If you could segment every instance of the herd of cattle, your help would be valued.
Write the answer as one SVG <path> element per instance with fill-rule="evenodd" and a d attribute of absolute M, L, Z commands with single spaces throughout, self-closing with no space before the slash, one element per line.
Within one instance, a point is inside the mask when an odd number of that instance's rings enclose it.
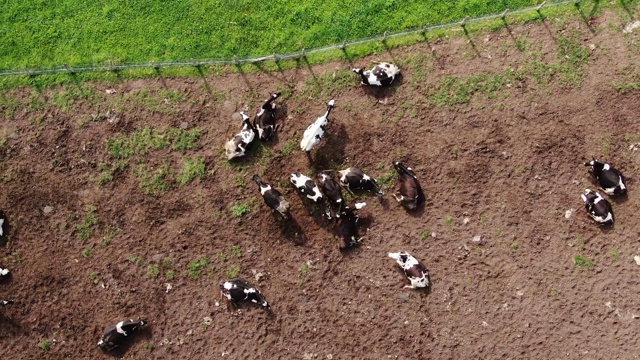
<path fill-rule="evenodd" d="M 346 249 L 357 245 L 360 241 L 357 227 L 358 217 L 355 212 L 365 206 L 364 202 L 354 204 L 353 209 L 347 204 L 342 194 L 342 188 L 353 194 L 353 191 L 367 191 L 379 196 L 385 195 L 375 180 L 356 167 L 339 170 L 339 183 L 329 173 L 323 172 L 316 176 L 317 183 L 310 177 L 298 172 L 290 173 L 290 182 L 304 197 L 321 207 L 326 218 L 334 221 L 334 228 L 340 249 Z M 263 103 L 252 123 L 249 116 L 242 112 L 242 127 L 239 133 L 225 144 L 225 151 L 229 161 L 245 156 L 255 141 L 266 141 L 272 138 L 278 129 L 276 122 L 276 100 L 281 94 L 275 93 Z M 398 175 L 398 187 L 393 196 L 407 211 L 413 211 L 425 203 L 425 196 L 414 171 L 399 161 L 392 161 Z M 251 302 L 260 305 L 270 312 L 270 305 L 259 290 L 239 277 L 220 284 L 221 294 L 235 307 L 244 302 Z M 625 196 L 627 190 L 624 176 L 609 164 L 594 159 L 585 165 L 607 195 L 612 196 Z M 402 269 L 410 283 L 407 288 L 424 289 L 430 287 L 429 275 L 425 267 L 406 251 L 387 253 Z M 125 320 L 106 327 L 98 344 L 104 351 L 111 351 L 124 343 L 130 335 L 146 325 L 146 321 Z M 615 222 L 611 203 L 596 191 L 586 189 L 581 196 L 588 214 L 599 224 L 609 226 Z M 311 162 L 311 152 L 322 140 L 328 127 L 330 114 L 336 103 L 333 99 L 327 103 L 326 111 L 304 131 L 300 146 Z M 255 174 L 253 177 L 266 204 L 285 222 L 290 219 L 290 204 L 278 190 Z M 397 66 L 387 63 L 378 63 L 372 70 L 351 69 L 360 76 L 362 85 L 389 86 L 400 72 Z M 0 210 L 0 238 L 5 235 L 5 215 Z M 10 270 L 0 268 L 0 279 L 10 275 Z M 0 300 L 1 307 L 13 304 L 14 300 Z"/>

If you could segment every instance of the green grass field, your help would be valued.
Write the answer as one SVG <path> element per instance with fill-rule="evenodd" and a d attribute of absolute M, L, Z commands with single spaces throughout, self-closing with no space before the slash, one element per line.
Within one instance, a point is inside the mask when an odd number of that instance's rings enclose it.
<path fill-rule="evenodd" d="M 386 31 L 390 32 L 459 20 L 467 16 L 476 16 L 502 12 L 506 8 L 515 9 L 538 4 L 538 0 L 405 0 L 374 0 L 345 2 L 309 0 L 302 1 L 210 0 L 155 1 L 151 0 L 108 1 L 60 0 L 53 2 L 38 0 L 12 1 L 3 0 L 0 13 L 0 70 L 49 68 L 50 67 L 105 64 L 109 61 L 116 63 L 155 62 L 197 59 L 223 59 L 293 52 L 381 34 Z"/>

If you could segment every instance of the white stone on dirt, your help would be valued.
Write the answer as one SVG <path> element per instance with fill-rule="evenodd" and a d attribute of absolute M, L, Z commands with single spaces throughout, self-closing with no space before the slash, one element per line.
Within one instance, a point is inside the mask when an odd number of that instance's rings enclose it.
<path fill-rule="evenodd" d="M 115 94 L 116 92 L 116 90 L 114 89 L 107 89 L 106 88 L 105 93 L 110 94 Z"/>
<path fill-rule="evenodd" d="M 576 210 L 572 208 L 568 210 L 566 210 L 565 214 L 565 218 L 568 219 L 570 219 L 572 217 Z"/>
<path fill-rule="evenodd" d="M 436 238 L 436 235 L 438 235 L 434 232 L 432 232 L 431 235 L 431 237 Z"/>
<path fill-rule="evenodd" d="M 212 323 L 212 318 L 208 316 L 203 318 L 203 324 L 208 325 L 206 326 L 210 326 Z"/>
<path fill-rule="evenodd" d="M 52 206 L 45 206 L 43 209 L 43 213 L 46 215 L 48 215 L 52 213 L 54 209 Z"/>
<path fill-rule="evenodd" d="M 469 223 L 470 221 L 469 217 L 465 217 L 463 220 L 463 224 L 465 224 L 465 225 Z"/>
<path fill-rule="evenodd" d="M 480 242 L 481 240 L 481 236 L 479 235 L 477 235 L 473 237 L 472 240 L 474 242 Z"/>
<path fill-rule="evenodd" d="M 187 130 L 189 127 L 189 123 L 187 122 L 183 122 L 180 124 L 180 128 L 184 130 Z"/>
<path fill-rule="evenodd" d="M 634 260 L 638 266 L 639 264 L 640 266 L 640 256 L 634 256 Z"/>
<path fill-rule="evenodd" d="M 167 283 L 165 284 L 166 288 L 166 293 L 169 293 L 170 289 L 171 291 L 173 287 L 172 286 L 170 283 Z"/>
<path fill-rule="evenodd" d="M 630 33 L 635 29 L 640 27 L 640 20 L 636 20 L 625 25 L 624 30 L 623 28 L 623 33 L 628 34 L 626 33 Z"/>
<path fill-rule="evenodd" d="M 640 143 L 632 143 L 634 144 L 630 144 L 629 149 L 629 150 L 634 152 L 640 149 Z"/>

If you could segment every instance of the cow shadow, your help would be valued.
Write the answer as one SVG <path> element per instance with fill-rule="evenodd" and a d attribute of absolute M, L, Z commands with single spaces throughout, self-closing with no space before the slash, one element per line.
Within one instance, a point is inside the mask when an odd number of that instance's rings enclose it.
<path fill-rule="evenodd" d="M 285 220 L 278 212 L 272 212 L 272 216 L 274 217 L 281 234 L 295 245 L 300 246 L 304 245 L 306 243 L 307 239 L 306 235 L 302 228 L 297 221 L 290 213 Z"/>
<path fill-rule="evenodd" d="M 345 149 L 350 140 L 346 127 L 342 122 L 338 124 L 334 124 L 334 131 L 328 131 L 325 136 L 324 143 L 319 147 L 311 164 L 311 166 L 316 173 L 322 172 L 324 170 L 333 168 L 342 163 L 345 156 Z"/>
<path fill-rule="evenodd" d="M 134 333 L 127 337 L 126 341 L 121 345 L 115 349 L 111 351 L 103 351 L 103 353 L 107 354 L 115 358 L 124 358 L 126 352 L 134 345 L 144 341 L 149 343 L 152 338 L 152 331 L 150 323 L 149 325 L 142 327 L 138 332 Z"/>
<path fill-rule="evenodd" d="M 365 85 L 361 85 L 365 94 L 376 99 L 376 101 L 389 97 L 395 94 L 400 86 L 404 83 L 404 79 L 402 73 L 396 75 L 394 81 L 390 85 L 386 86 Z"/>

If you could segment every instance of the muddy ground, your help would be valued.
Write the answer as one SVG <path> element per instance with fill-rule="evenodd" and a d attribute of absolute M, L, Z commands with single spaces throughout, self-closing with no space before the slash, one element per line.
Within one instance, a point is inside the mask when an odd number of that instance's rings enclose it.
<path fill-rule="evenodd" d="M 113 356 L 135 359 L 628 359 L 639 357 L 640 312 L 638 267 L 632 256 L 640 254 L 637 190 L 640 154 L 632 145 L 640 141 L 640 92 L 632 86 L 640 81 L 640 29 L 623 34 L 623 26 L 638 16 L 621 8 L 602 13 L 587 24 L 579 15 L 511 26 L 495 32 L 455 36 L 381 52 L 369 58 L 271 73 L 222 74 L 191 78 L 113 81 L 48 90 L 23 89 L 6 91 L 0 132 L 5 138 L 0 156 L 0 202 L 10 225 L 0 264 L 12 270 L 12 277 L 0 285 L 0 298 L 14 299 L 16 304 L 0 309 L 0 359 L 107 359 Z M 348 199 L 369 203 L 360 213 L 363 242 L 352 251 L 339 252 L 330 224 L 287 183 L 290 171 L 313 173 L 356 166 L 382 181 L 386 194 L 382 199 L 362 193 Z M 283 126 L 276 139 L 231 166 L 224 158 L 222 145 L 240 126 L 233 114 L 243 109 L 254 115 L 262 100 L 277 89 L 283 92 L 278 113 Z M 582 163 L 594 156 L 610 162 L 627 174 L 630 191 L 626 199 L 613 199 L 617 223 L 610 230 L 599 227 L 586 215 L 579 195 L 586 188 L 595 187 Z M 146 127 L 165 135 L 170 129 L 201 132 L 191 150 L 168 146 L 117 158 L 108 146 L 109 139 L 124 139 L 152 146 L 153 140 L 131 140 Z M 390 196 L 396 187 L 391 162 L 398 159 L 415 169 L 428 198 L 423 210 L 409 214 Z M 272 305 L 273 316 L 258 307 L 228 308 L 219 293 L 218 284 L 235 273 L 259 287 Z M 95 347 L 105 326 L 125 318 L 148 319 L 150 326 L 125 349 L 112 355 Z M 380 60 L 395 61 L 403 70 L 403 77 L 388 89 L 364 89 L 349 68 Z M 402 288 L 408 283 L 386 252 L 408 250 L 429 268 L 433 285 L 427 293 Z M 328 135 L 312 154 L 312 164 L 298 146 L 303 129 L 322 113 L 331 97 L 337 101 Z M 282 222 L 266 207 L 250 177 L 257 173 L 280 189 L 292 205 L 293 222 Z M 177 180 L 185 159 L 202 158 L 206 167 L 201 176 L 183 186 Z M 471 78 L 486 74 L 479 87 Z"/>

